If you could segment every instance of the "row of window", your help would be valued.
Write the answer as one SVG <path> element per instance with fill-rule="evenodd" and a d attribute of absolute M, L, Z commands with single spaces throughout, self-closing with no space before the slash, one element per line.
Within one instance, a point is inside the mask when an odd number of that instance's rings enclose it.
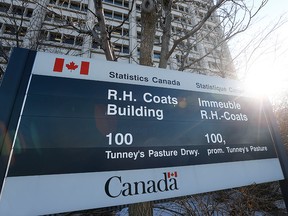
<path fill-rule="evenodd" d="M 175 56 L 177 63 L 182 63 L 184 60 L 184 63 L 188 64 L 192 64 L 192 63 L 196 66 L 200 66 L 200 61 L 195 61 L 198 60 L 192 57 L 184 57 L 181 55 L 177 55 Z"/>
<path fill-rule="evenodd" d="M 211 7 L 212 3 L 211 2 L 213 1 L 211 1 L 208 3 L 203 2 L 199 1 L 196 1 L 192 3 L 194 4 L 196 8 L 198 8 L 202 9 L 207 10 Z"/>
<path fill-rule="evenodd" d="M 126 0 L 127 1 L 123 0 L 104 0 L 104 2 L 112 4 L 119 6 L 128 8 L 129 6 L 129 2 Z"/>
<path fill-rule="evenodd" d="M 21 27 L 14 25 L 0 23 L 0 32 L 3 32 L 3 34 L 13 35 L 17 35 L 15 34 L 18 33 L 18 36 L 25 36 L 25 35 L 27 31 L 27 27 Z"/>
<path fill-rule="evenodd" d="M 67 44 L 71 45 L 82 46 L 83 44 L 83 38 L 80 36 L 75 36 L 67 34 L 60 33 L 56 32 L 52 32 L 42 31 L 40 36 L 41 40 L 51 41 L 53 42 Z"/>
<path fill-rule="evenodd" d="M 22 6 L 12 5 L 5 3 L 0 3 L 0 12 L 12 14 L 26 17 L 30 18 L 32 16 L 33 10 L 33 9 L 25 7 L 25 5 Z"/>
<path fill-rule="evenodd" d="M 121 20 L 121 21 L 124 20 L 128 20 L 128 15 L 126 14 L 119 13 L 119 12 L 106 9 L 105 8 L 104 13 L 105 17 L 112 18 L 112 19 Z"/>
<path fill-rule="evenodd" d="M 63 43 L 73 45 L 82 46 L 83 42 L 83 38 L 78 36 L 74 36 L 66 34 L 57 33 L 55 32 L 51 32 L 41 31 L 41 33 L 40 40 L 44 40 L 51 41 L 59 43 Z M 2 28 L 2 30 L 4 34 L 15 35 L 17 30 L 20 37 L 21 36 L 25 36 L 27 29 L 26 27 L 21 27 L 22 28 L 18 29 L 20 27 L 16 26 L 5 24 L 0 23 L 0 31 Z"/>
<path fill-rule="evenodd" d="M 75 36 L 61 33 L 53 32 L 42 32 L 41 35 L 41 39 L 58 43 L 69 44 L 69 45 L 82 46 L 83 44 L 83 37 L 79 36 Z M 116 53 L 119 52 L 127 54 L 129 53 L 129 46 L 125 45 L 114 44 L 114 50 Z M 93 40 L 92 47 L 93 48 L 99 49 L 100 47 L 98 43 L 94 41 Z"/>
<path fill-rule="evenodd" d="M 188 13 L 189 11 L 188 7 L 181 5 L 176 4 L 172 4 L 172 9 L 173 9 L 177 11 L 184 12 Z"/>
<path fill-rule="evenodd" d="M 58 14 L 52 13 L 47 13 L 44 20 L 49 22 L 63 25 L 67 23 L 71 23 L 75 26 L 81 27 L 85 28 L 86 22 L 85 20 L 72 17 L 68 16 L 63 16 Z M 116 36 L 129 36 L 129 30 L 125 28 L 121 28 L 121 27 L 116 29 L 111 33 Z"/>
<path fill-rule="evenodd" d="M 159 60 L 161 55 L 162 54 L 158 51 L 154 51 L 153 53 L 153 57 L 155 60 Z M 140 56 L 140 51 L 138 47 L 137 51 L 137 55 Z"/>
<path fill-rule="evenodd" d="M 192 22 L 191 17 L 185 18 L 187 17 L 175 15 L 172 15 L 172 18 L 175 22 L 186 23 L 190 25 L 192 25 Z"/>
<path fill-rule="evenodd" d="M 54 32 L 41 31 L 40 40 L 56 42 L 57 43 L 67 44 L 75 46 L 82 46 L 83 44 L 83 38 L 80 36 L 72 36 L 74 35 L 60 33 Z M 26 27 L 22 27 L 18 30 L 19 27 L 11 25 L 0 23 L 0 33 L 2 28 L 2 30 L 4 34 L 15 35 L 17 30 L 19 31 L 19 36 L 25 36 L 27 29 Z M 129 46 L 125 45 L 114 44 L 114 48 L 115 52 L 118 52 L 128 54 L 129 52 Z M 100 49 L 99 44 L 94 41 L 93 40 L 92 47 L 93 48 L 95 48 Z"/>
<path fill-rule="evenodd" d="M 122 36 L 129 36 L 129 30 L 124 28 L 118 28 L 113 31 L 113 35 Z"/>
<path fill-rule="evenodd" d="M 173 21 L 183 23 L 185 23 L 190 25 L 194 24 L 192 23 L 192 19 L 191 15 L 190 15 L 186 17 L 183 14 L 181 15 L 172 14 L 172 17 Z M 201 19 L 203 19 L 206 14 L 202 12 L 200 12 L 196 10 L 196 16 L 197 16 Z M 212 16 L 208 18 L 211 20 L 213 20 L 213 16 Z"/>
<path fill-rule="evenodd" d="M 70 16 L 60 15 L 55 13 L 49 12 L 47 13 L 46 14 L 44 20 L 50 22 L 58 24 L 62 24 L 71 23 L 74 25 L 80 26 L 81 25 L 86 25 L 86 21 L 84 19 L 72 17 Z"/>
<path fill-rule="evenodd" d="M 196 16 L 197 16 L 201 19 L 202 19 L 206 16 L 206 12 L 201 12 L 198 10 L 195 11 Z M 209 18 L 208 20 L 213 21 L 214 19 L 213 13 Z"/>
<path fill-rule="evenodd" d="M 176 4 L 172 4 L 172 8 L 173 10 L 182 12 L 189 13 L 189 11 L 188 7 L 187 7 L 180 5 Z M 136 4 L 136 10 L 140 12 L 141 10 L 141 4 Z"/>
<path fill-rule="evenodd" d="M 130 53 L 129 48 L 129 46 L 128 45 L 120 44 L 114 44 L 113 47 L 116 54 L 121 53 L 128 54 Z M 92 43 L 92 48 L 97 49 L 101 49 L 100 44 L 96 41 L 93 40 Z"/>
<path fill-rule="evenodd" d="M 49 3 L 55 5 L 62 7 L 68 8 L 73 10 L 84 11 L 86 12 L 88 8 L 88 5 L 77 1 L 67 0 L 50 0 Z"/>
<path fill-rule="evenodd" d="M 114 51 L 117 53 L 121 52 L 119 53 L 129 54 L 129 46 L 125 45 L 115 44 L 114 47 Z"/>

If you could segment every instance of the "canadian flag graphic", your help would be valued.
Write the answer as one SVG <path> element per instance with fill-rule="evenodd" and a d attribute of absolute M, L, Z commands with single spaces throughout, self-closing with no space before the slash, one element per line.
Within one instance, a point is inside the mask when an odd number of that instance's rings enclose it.
<path fill-rule="evenodd" d="M 64 72 L 62 71 L 66 69 L 69 70 L 70 72 L 74 71 L 79 68 L 79 65 L 74 62 L 75 61 L 70 61 L 66 62 L 64 58 L 56 58 L 54 64 L 53 71 L 56 72 Z M 85 61 L 81 61 L 80 66 L 80 74 L 83 75 L 88 75 L 89 71 L 89 67 L 90 63 Z"/>
<path fill-rule="evenodd" d="M 168 172 L 167 175 L 168 178 L 174 177 L 175 179 L 177 176 L 177 172 L 176 171 L 174 172 Z"/>

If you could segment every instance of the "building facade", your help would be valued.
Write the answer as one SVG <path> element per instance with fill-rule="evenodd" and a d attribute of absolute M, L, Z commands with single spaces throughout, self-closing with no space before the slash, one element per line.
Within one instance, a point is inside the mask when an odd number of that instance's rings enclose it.
<path fill-rule="evenodd" d="M 17 0 L 0 0 L 0 64 L 4 68 L 12 47 L 22 47 L 29 48 L 41 51 L 59 53 L 86 57 L 91 58 L 105 59 L 104 53 L 99 42 L 97 32 L 97 19 L 95 16 L 95 6 L 93 0 L 41 0 L 37 1 Z M 217 16 L 217 14 L 213 14 L 206 22 L 199 32 L 180 44 L 170 57 L 168 67 L 170 69 L 193 72 L 224 77 L 236 78 L 235 72 L 227 44 L 223 41 L 223 32 Z M 140 13 L 142 1 L 122 0 L 103 0 L 107 29 L 111 31 L 111 41 L 119 61 L 130 63 L 139 63 L 141 28 L 141 18 Z M 173 39 L 176 39 L 184 35 L 196 25 L 205 15 L 211 5 L 212 0 L 196 0 L 189 3 L 181 3 L 173 4 L 172 15 L 171 45 Z M 161 27 L 161 21 L 158 21 L 153 50 L 153 62 L 156 67 L 160 58 L 160 49 L 162 32 Z"/>

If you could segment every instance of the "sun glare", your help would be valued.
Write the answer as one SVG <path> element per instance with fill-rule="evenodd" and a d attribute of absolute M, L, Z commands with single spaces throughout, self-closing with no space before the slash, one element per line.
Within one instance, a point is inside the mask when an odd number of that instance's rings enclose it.
<path fill-rule="evenodd" d="M 257 72 L 251 73 L 247 76 L 244 82 L 245 83 L 245 87 L 248 93 L 255 96 L 265 96 L 272 97 L 284 91 L 287 86 L 287 82 L 288 78 L 286 74 L 278 72 L 273 72 L 275 73 L 265 71 L 263 70 L 258 70 Z"/>

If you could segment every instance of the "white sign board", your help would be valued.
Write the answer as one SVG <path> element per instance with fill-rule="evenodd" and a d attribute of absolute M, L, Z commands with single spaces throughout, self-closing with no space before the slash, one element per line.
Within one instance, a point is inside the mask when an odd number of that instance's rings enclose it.
<path fill-rule="evenodd" d="M 36 56 L 20 114 L 10 160 L 2 190 L 0 204 L 0 215 L 12 216 L 23 215 L 39 215 L 119 205 L 188 195 L 283 179 L 283 175 L 266 118 L 261 106 L 261 100 L 247 95 L 238 81 L 147 67 L 44 53 L 38 52 Z"/>

